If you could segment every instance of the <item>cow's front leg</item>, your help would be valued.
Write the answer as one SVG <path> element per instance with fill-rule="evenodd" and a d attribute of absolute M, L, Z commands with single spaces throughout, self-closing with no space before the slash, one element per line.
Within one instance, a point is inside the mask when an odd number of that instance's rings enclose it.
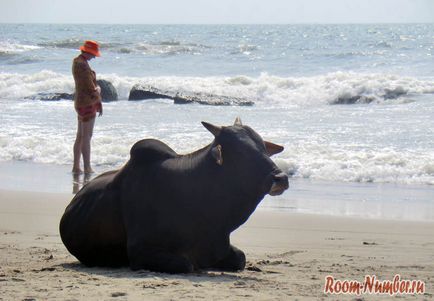
<path fill-rule="evenodd" d="M 226 256 L 216 264 L 212 267 L 220 270 L 229 271 L 237 271 L 244 270 L 246 262 L 246 258 L 244 252 L 240 250 L 232 245 L 229 245 L 229 250 Z"/>
<path fill-rule="evenodd" d="M 194 267 L 192 263 L 184 256 L 166 251 L 153 248 L 140 247 L 132 246 L 128 248 L 128 255 L 130 268 L 133 270 L 137 270 L 144 269 L 158 272 L 173 273 L 189 273 L 193 271 Z"/>

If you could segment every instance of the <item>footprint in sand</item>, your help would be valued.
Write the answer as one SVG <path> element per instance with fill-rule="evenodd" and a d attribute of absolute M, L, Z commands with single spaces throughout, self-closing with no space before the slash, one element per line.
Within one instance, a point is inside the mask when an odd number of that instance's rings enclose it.
<path fill-rule="evenodd" d="M 111 297 L 120 297 L 125 296 L 128 294 L 124 292 L 115 292 L 111 294 Z"/>
<path fill-rule="evenodd" d="M 279 258 L 292 256 L 296 254 L 308 252 L 305 250 L 292 250 L 280 254 L 270 255 L 266 256 L 269 258 Z"/>

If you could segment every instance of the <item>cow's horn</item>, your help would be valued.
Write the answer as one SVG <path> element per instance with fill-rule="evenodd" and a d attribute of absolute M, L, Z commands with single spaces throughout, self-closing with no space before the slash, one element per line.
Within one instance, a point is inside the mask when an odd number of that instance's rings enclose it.
<path fill-rule="evenodd" d="M 237 117 L 234 123 L 234 126 L 242 126 L 242 123 L 240 117 Z"/>
<path fill-rule="evenodd" d="M 213 125 L 209 123 L 205 122 L 202 121 L 202 125 L 216 137 L 219 135 L 222 129 L 222 127 Z"/>

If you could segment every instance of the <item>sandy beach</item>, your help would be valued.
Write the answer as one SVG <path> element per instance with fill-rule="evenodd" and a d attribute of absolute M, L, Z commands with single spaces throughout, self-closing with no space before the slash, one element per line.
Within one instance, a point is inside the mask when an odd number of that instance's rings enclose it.
<path fill-rule="evenodd" d="M 248 263 L 245 271 L 237 273 L 203 271 L 188 275 L 172 275 L 145 271 L 133 272 L 127 268 L 117 269 L 88 268 L 80 264 L 63 246 L 58 233 L 58 223 L 65 207 L 72 198 L 72 194 L 62 194 L 0 190 L 0 300 L 388 300 L 393 298 L 408 300 L 433 300 L 434 287 L 434 222 L 388 221 L 338 217 L 257 210 L 245 224 L 232 234 L 232 243 L 246 252 Z M 374 275 L 380 280 L 392 280 L 398 273 L 402 279 L 424 281 L 426 293 L 417 295 L 411 294 L 361 294 L 333 295 L 324 293 L 325 277 L 330 275 L 337 279 L 363 282 L 365 275 Z"/>

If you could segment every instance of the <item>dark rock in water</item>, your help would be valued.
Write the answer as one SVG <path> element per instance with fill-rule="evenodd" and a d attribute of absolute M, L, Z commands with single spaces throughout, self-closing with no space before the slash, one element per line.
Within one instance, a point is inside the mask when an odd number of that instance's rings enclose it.
<path fill-rule="evenodd" d="M 150 86 L 134 85 L 130 91 L 130 92 L 128 100 L 138 100 L 157 99 L 173 99 L 173 96 L 168 95 L 164 92 Z"/>
<path fill-rule="evenodd" d="M 163 99 L 173 99 L 175 104 L 188 104 L 195 103 L 204 105 L 227 106 L 249 106 L 254 105 L 254 102 L 245 99 L 234 97 L 203 93 L 192 93 L 188 94 L 188 92 L 179 93 L 175 92 L 159 90 L 159 89 L 149 86 L 143 86 L 139 84 L 132 87 L 130 92 L 129 99 L 130 100 Z"/>
<path fill-rule="evenodd" d="M 340 97 L 331 103 L 334 104 L 353 104 L 357 102 L 359 100 L 360 96 L 353 96 L 349 97 Z"/>
<path fill-rule="evenodd" d="M 99 79 L 101 80 L 97 80 L 97 84 L 99 85 L 101 89 L 101 93 L 102 101 L 104 102 L 117 101 L 118 99 L 118 95 L 116 90 L 112 83 L 106 80 Z"/>
<path fill-rule="evenodd" d="M 193 97 L 187 97 L 179 95 L 178 95 L 174 97 L 174 104 L 186 104 L 197 103 L 202 104 L 200 100 L 200 99 Z"/>
<path fill-rule="evenodd" d="M 254 102 L 245 99 L 220 95 L 208 94 L 200 93 L 196 93 L 192 95 L 181 95 L 179 94 L 174 97 L 174 104 L 185 104 L 196 103 L 204 105 L 225 106 L 250 106 L 254 105 Z"/>
<path fill-rule="evenodd" d="M 69 100 L 73 100 L 74 96 L 74 94 L 64 93 L 39 93 L 33 96 L 25 97 L 25 99 L 39 100 L 44 101 L 50 101 Z"/>
<path fill-rule="evenodd" d="M 332 102 L 330 103 L 333 104 L 368 104 L 374 101 L 375 99 L 374 97 L 370 96 L 356 95 L 358 96 L 341 96 Z"/>
<path fill-rule="evenodd" d="M 396 99 L 404 95 L 407 95 L 408 91 L 405 90 L 401 87 L 397 87 L 399 88 L 391 89 L 385 89 L 384 99 Z"/>
<path fill-rule="evenodd" d="M 40 93 L 30 96 L 24 98 L 26 99 L 46 101 L 73 100 L 74 98 L 74 94 L 68 93 L 58 92 L 53 93 Z M 109 81 L 105 80 L 97 80 L 98 85 L 101 87 L 101 92 L 102 100 L 107 102 L 108 101 L 114 101 L 118 99 L 117 91 L 114 87 Z"/>
<path fill-rule="evenodd" d="M 73 100 L 74 98 L 74 94 L 61 92 L 56 92 L 54 93 L 39 93 L 35 95 L 25 97 L 25 99 L 37 100 L 46 101 Z M 116 90 L 113 85 L 109 81 L 105 80 L 97 80 L 98 85 L 101 87 L 101 92 L 102 100 L 106 102 L 110 101 L 114 101 L 118 99 L 118 95 Z"/>
<path fill-rule="evenodd" d="M 368 104 L 375 101 L 376 100 L 387 100 L 396 99 L 404 95 L 408 95 L 408 91 L 402 88 L 402 87 L 398 87 L 394 89 L 384 89 L 384 94 L 381 94 L 376 96 L 370 95 L 372 96 L 360 95 L 350 96 L 348 95 L 340 96 L 330 104 Z"/>

